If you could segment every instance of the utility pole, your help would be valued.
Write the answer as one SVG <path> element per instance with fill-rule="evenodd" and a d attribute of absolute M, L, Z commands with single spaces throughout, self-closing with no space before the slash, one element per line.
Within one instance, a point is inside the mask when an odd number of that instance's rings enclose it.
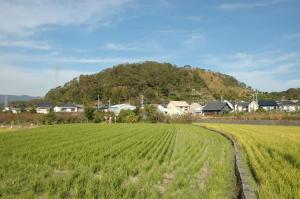
<path fill-rule="evenodd" d="M 98 93 L 97 106 L 98 112 L 100 109 L 100 102 L 99 95 Z"/>
<path fill-rule="evenodd" d="M 256 96 L 256 101 L 258 104 L 258 99 L 257 90 L 255 94 Z"/>
<path fill-rule="evenodd" d="M 109 103 L 108 106 L 108 111 L 110 111 L 111 102 L 110 98 L 108 102 Z"/>
<path fill-rule="evenodd" d="M 141 99 L 140 104 L 141 102 L 141 108 L 144 109 L 144 99 L 143 95 L 141 95 Z"/>
<path fill-rule="evenodd" d="M 5 108 L 8 107 L 8 99 L 6 94 L 5 99 Z"/>

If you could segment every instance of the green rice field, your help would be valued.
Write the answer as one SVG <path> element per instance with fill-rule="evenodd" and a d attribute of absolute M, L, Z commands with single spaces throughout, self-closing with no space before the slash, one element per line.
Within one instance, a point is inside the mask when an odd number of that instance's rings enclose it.
<path fill-rule="evenodd" d="M 32 129 L 0 132 L 0 198 L 118 198 L 235 198 L 235 184 L 233 148 L 227 139 L 213 132 L 192 125 L 152 124 L 74 124 L 68 125 L 45 126 Z M 299 141 L 290 141 L 292 148 L 284 147 L 280 152 L 288 149 L 291 159 L 290 164 L 278 164 L 275 169 L 288 165 L 290 170 L 290 177 L 282 178 L 282 183 L 288 182 L 292 183 L 291 176 L 299 180 L 299 159 L 293 157 L 299 154 Z M 258 149 L 249 147 L 250 160 L 256 154 Z M 270 161 L 269 154 L 265 151 L 262 157 L 264 161 Z M 295 180 L 290 187 L 292 192 L 298 187 Z M 299 139 L 299 135 L 295 132 L 290 140 Z M 253 164 L 263 169 L 259 160 Z M 278 171 L 278 175 L 283 177 L 283 173 Z M 263 179 L 262 174 L 258 173 L 258 177 Z M 242 144 L 247 142 L 241 139 Z"/>

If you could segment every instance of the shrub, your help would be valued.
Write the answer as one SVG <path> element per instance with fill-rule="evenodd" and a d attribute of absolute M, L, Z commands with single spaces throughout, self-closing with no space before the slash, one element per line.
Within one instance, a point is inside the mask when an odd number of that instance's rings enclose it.
<path fill-rule="evenodd" d="M 165 117 L 163 113 L 159 112 L 155 106 L 151 105 L 145 107 L 146 120 L 153 123 L 162 122 L 165 120 Z"/>
<path fill-rule="evenodd" d="M 94 118 L 94 114 L 95 116 L 94 112 L 94 108 L 92 107 L 86 107 L 84 111 L 86 119 L 89 121 L 92 121 Z"/>
<path fill-rule="evenodd" d="M 124 110 L 120 111 L 120 112 L 118 116 L 118 120 L 116 121 L 123 123 L 134 123 L 138 122 L 138 117 L 135 113 L 134 111 L 128 110 Z"/>

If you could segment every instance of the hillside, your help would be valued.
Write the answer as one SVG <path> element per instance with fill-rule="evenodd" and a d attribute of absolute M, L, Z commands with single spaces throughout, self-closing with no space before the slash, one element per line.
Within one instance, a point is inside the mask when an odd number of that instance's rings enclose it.
<path fill-rule="evenodd" d="M 285 91 L 277 92 L 264 93 L 260 95 L 262 96 L 260 97 L 265 98 L 270 98 L 278 100 L 282 100 L 286 99 L 284 100 L 291 99 L 296 99 L 300 100 L 300 88 L 291 88 Z"/>
<path fill-rule="evenodd" d="M 106 102 L 110 99 L 112 103 L 130 102 L 138 105 L 140 95 L 144 95 L 145 103 L 158 103 L 164 100 L 176 100 L 199 101 L 205 101 L 215 99 L 220 99 L 222 95 L 225 99 L 250 99 L 252 90 L 247 88 L 245 84 L 238 81 L 234 78 L 230 76 L 197 68 L 185 67 L 178 67 L 169 63 L 143 62 L 144 63 L 124 64 L 118 65 L 104 70 L 98 73 L 90 75 L 83 75 L 70 81 L 63 86 L 50 90 L 46 95 L 46 99 L 55 103 L 61 103 L 68 102 L 88 104 L 95 102 L 99 93 L 101 101 Z"/>

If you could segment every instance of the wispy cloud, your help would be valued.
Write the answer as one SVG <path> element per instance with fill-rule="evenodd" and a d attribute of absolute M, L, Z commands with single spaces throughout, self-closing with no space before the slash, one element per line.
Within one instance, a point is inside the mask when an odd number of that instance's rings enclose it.
<path fill-rule="evenodd" d="M 59 58 L 55 59 L 56 62 L 63 63 L 69 63 L 88 64 L 113 64 L 128 63 L 144 61 L 146 60 L 142 58 L 129 58 L 111 57 L 101 57 L 83 58 L 71 57 L 67 57 L 65 58 Z"/>
<path fill-rule="evenodd" d="M 50 50 L 51 48 L 51 47 L 47 42 L 43 42 L 27 40 L 1 40 L 0 38 L 0 47 L 13 47 L 22 48 L 38 50 Z"/>
<path fill-rule="evenodd" d="M 46 94 L 50 89 L 56 86 L 57 80 L 55 74 L 55 68 L 51 69 L 41 69 L 37 70 L 29 69 L 25 69 L 25 68 L 12 65 L 1 65 L 0 70 L 1 70 L 0 77 L 0 89 L 1 93 L 10 94 L 26 94 L 36 96 L 42 96 Z M 82 74 L 88 74 L 92 73 L 88 71 L 73 70 L 69 70 L 61 69 L 59 75 L 59 84 L 62 85 L 66 82 Z"/>
<path fill-rule="evenodd" d="M 294 52 L 290 53 L 282 52 L 277 50 L 275 51 L 260 53 L 238 53 L 229 55 L 217 56 L 219 57 L 214 56 L 202 57 L 202 64 L 208 66 L 212 66 L 223 72 L 234 76 L 238 79 L 245 82 L 254 88 L 259 89 L 266 91 L 274 91 L 283 90 L 292 87 L 300 87 L 299 81 L 300 79 L 296 74 L 300 74 L 300 70 L 298 66 L 300 65 L 300 53 L 296 53 Z M 285 77 L 290 77 L 287 81 Z"/>
<path fill-rule="evenodd" d="M 114 16 L 118 15 L 132 0 L 112 0 L 108 1 L 102 0 L 80 0 L 72 1 L 68 0 L 64 1 L 41 0 L 29 0 L 25 1 L 19 0 L 14 0 L 10 1 L 0 1 L 0 11 L 1 15 L 0 22 L 0 34 L 15 34 L 19 35 L 30 34 L 42 29 L 46 25 L 73 25 L 84 24 L 88 25 L 101 24 L 105 24 Z"/>
<path fill-rule="evenodd" d="M 248 9 L 260 7 L 266 7 L 278 4 L 283 2 L 287 0 L 261 0 L 259 1 L 252 1 L 248 3 L 224 3 L 219 5 L 218 8 L 225 11 L 231 11 L 244 9 Z"/>
<path fill-rule="evenodd" d="M 106 44 L 105 44 L 104 48 L 109 50 L 120 51 L 134 51 L 138 50 L 138 47 L 134 45 L 127 45 L 119 43 L 108 43 Z"/>
<path fill-rule="evenodd" d="M 126 63 L 139 62 L 147 60 L 158 60 L 157 58 L 153 57 L 129 57 L 121 56 L 123 57 L 103 56 L 104 57 L 96 56 L 92 57 L 76 56 L 71 55 L 61 54 L 55 51 L 47 53 L 41 54 L 16 53 L 6 52 L 1 52 L 0 50 L 0 67 L 4 65 L 14 64 L 31 63 L 38 63 L 40 62 L 50 64 L 68 64 L 72 63 L 77 64 L 102 64 L 100 65 L 107 64 L 115 64 Z"/>

